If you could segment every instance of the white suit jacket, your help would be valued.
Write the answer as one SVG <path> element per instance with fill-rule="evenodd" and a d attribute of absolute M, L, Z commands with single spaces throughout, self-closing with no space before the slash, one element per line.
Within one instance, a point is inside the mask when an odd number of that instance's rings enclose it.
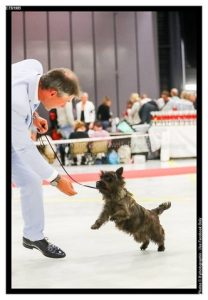
<path fill-rule="evenodd" d="M 86 123 L 90 123 L 95 121 L 95 109 L 94 105 L 91 101 L 87 101 L 85 105 L 84 110 L 85 121 Z M 77 102 L 76 108 L 77 116 L 77 120 L 81 121 L 81 108 L 82 110 L 81 105 L 82 105 L 81 100 L 78 104 Z"/>
<path fill-rule="evenodd" d="M 60 107 L 56 109 L 57 111 L 57 117 L 58 125 L 62 127 L 65 126 L 69 125 L 72 126 L 74 125 L 74 119 L 73 112 L 72 101 L 69 102 L 68 101 L 64 107 Z"/>
<path fill-rule="evenodd" d="M 21 61 L 12 65 L 12 147 L 14 151 L 16 151 L 24 163 L 26 167 L 31 169 L 39 175 L 42 179 L 53 180 L 57 176 L 58 172 L 53 169 L 45 160 L 41 155 L 34 144 L 30 137 L 29 129 L 32 123 L 32 114 L 37 108 L 40 102 L 38 100 L 38 85 L 40 77 L 43 73 L 43 69 L 41 64 L 39 61 L 32 59 Z"/>

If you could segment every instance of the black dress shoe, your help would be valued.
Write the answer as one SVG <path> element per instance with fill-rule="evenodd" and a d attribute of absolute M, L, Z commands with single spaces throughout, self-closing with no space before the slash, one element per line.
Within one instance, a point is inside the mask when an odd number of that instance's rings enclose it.
<path fill-rule="evenodd" d="M 45 239 L 40 240 L 36 241 L 32 241 L 24 237 L 23 238 L 23 246 L 29 249 L 36 249 L 40 251 L 44 255 L 51 258 L 62 258 L 66 256 L 66 255 L 61 249 L 54 245 L 50 243 Z"/>

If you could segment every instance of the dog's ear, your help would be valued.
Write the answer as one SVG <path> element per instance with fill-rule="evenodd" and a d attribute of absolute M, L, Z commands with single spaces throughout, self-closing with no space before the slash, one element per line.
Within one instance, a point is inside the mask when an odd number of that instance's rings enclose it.
<path fill-rule="evenodd" d="M 118 177 L 122 177 L 121 176 L 123 173 L 123 167 L 120 167 L 120 168 L 116 170 L 116 175 L 117 173 Z"/>
<path fill-rule="evenodd" d="M 101 172 L 100 176 L 104 175 L 104 171 L 101 170 Z"/>

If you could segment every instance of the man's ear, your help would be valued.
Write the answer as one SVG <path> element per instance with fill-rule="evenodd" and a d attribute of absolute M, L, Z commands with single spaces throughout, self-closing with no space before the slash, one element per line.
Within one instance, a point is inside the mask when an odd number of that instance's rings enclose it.
<path fill-rule="evenodd" d="M 52 96 L 56 96 L 57 95 L 57 91 L 54 89 L 50 89 L 50 95 Z"/>
<path fill-rule="evenodd" d="M 116 170 L 116 173 L 120 178 L 123 173 L 123 167 L 120 167 L 120 168 Z"/>

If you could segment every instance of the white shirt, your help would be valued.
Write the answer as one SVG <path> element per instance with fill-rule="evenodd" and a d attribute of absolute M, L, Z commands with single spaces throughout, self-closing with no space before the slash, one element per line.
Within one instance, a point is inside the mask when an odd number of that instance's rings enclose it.
<path fill-rule="evenodd" d="M 72 105 L 72 101 L 68 102 L 67 102 L 65 106 L 57 108 L 57 117 L 58 125 L 62 127 L 66 126 L 68 125 L 73 126 L 74 122 L 73 110 Z"/>
<path fill-rule="evenodd" d="M 87 100 L 84 107 L 84 115 L 85 121 L 86 123 L 90 123 L 95 121 L 95 109 L 94 104 L 90 101 Z M 82 104 L 81 100 L 78 104 L 77 102 L 76 108 L 77 114 L 77 120 L 80 121 L 81 119 Z"/>

